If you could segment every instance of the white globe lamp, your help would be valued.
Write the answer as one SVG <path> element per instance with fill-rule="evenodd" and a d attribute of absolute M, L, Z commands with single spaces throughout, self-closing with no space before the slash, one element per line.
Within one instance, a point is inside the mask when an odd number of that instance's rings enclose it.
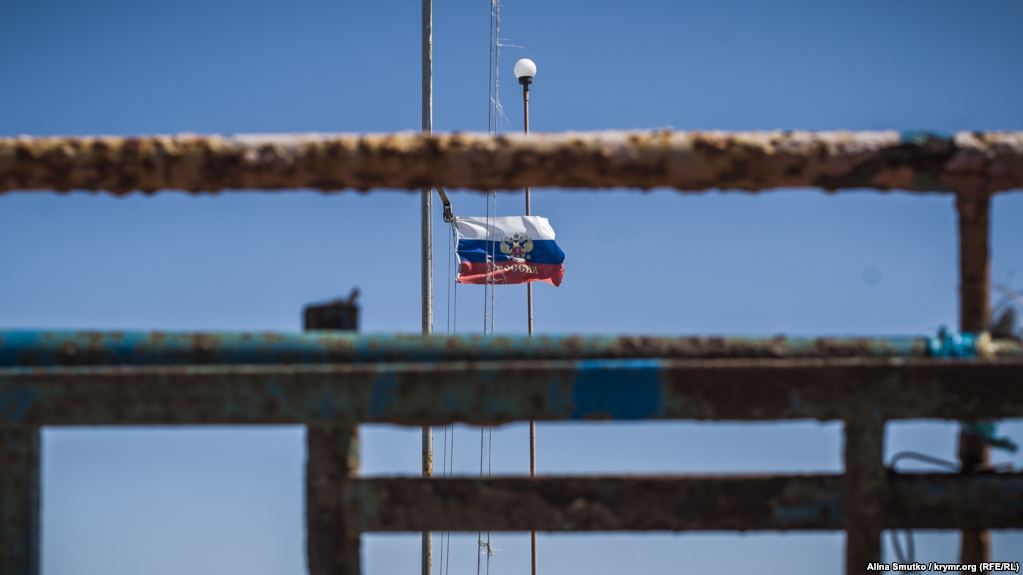
<path fill-rule="evenodd" d="M 537 71 L 537 65 L 530 59 L 524 58 L 517 61 L 514 66 L 514 73 L 520 84 L 527 86 L 532 83 Z"/>

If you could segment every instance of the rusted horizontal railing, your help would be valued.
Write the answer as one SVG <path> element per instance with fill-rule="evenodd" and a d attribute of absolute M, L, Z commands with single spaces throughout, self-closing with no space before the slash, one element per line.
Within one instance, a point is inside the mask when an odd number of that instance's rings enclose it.
<path fill-rule="evenodd" d="M 85 137 L 0 138 L 0 190 L 105 190 L 116 194 L 171 189 L 199 192 L 232 189 L 312 189 L 325 190 L 388 188 L 413 190 L 431 186 L 484 190 L 535 187 L 590 188 L 672 188 L 695 191 L 711 189 L 760 190 L 774 188 L 810 187 L 831 190 L 854 188 L 897 189 L 928 192 L 951 191 L 983 193 L 1023 188 L 1023 132 L 937 134 L 918 132 L 810 132 L 692 133 L 664 132 L 613 132 L 517 135 L 435 134 L 220 136 Z"/>
<path fill-rule="evenodd" d="M 846 527 L 842 475 L 786 475 L 752 476 L 731 475 L 725 476 L 565 476 L 481 478 L 355 478 L 339 513 L 347 513 L 359 531 L 483 531 L 615 531 L 834 530 Z M 972 478 L 949 474 L 892 474 L 881 493 L 882 527 L 888 529 L 1023 528 L 1023 473 L 982 475 Z"/>
<path fill-rule="evenodd" d="M 1022 417 L 1023 405 L 1023 360 L 961 360 L 878 358 L 839 358 L 814 360 L 788 359 L 519 361 L 259 366 L 182 366 L 14 368 L 0 370 L 0 425 L 128 425 L 143 424 L 392 423 L 410 425 L 454 423 L 493 424 L 522 420 L 651 419 L 729 420 L 844 419 L 867 413 L 888 419 L 923 418 L 964 419 Z"/>
<path fill-rule="evenodd" d="M 1023 358 L 1023 344 L 1013 341 L 979 342 L 974 338 L 943 334 L 933 337 L 819 337 L 815 338 L 773 337 L 755 338 L 723 337 L 573 336 L 478 336 L 363 335 L 352 332 L 308 332 L 304 333 L 238 332 L 0 331 L 0 367 L 187 365 L 227 364 L 232 365 L 416 362 L 661 358 L 666 359 L 782 358 L 824 359 L 829 358 L 922 358 L 936 356 Z"/>

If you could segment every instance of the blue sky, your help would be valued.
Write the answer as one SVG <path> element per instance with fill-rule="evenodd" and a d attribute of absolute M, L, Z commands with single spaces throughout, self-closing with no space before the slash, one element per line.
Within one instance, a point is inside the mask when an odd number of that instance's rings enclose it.
<path fill-rule="evenodd" d="M 510 68 L 517 57 L 532 57 L 540 67 L 532 97 L 533 131 L 620 129 L 1023 129 L 1023 79 L 1018 72 L 1023 4 L 1011 0 L 860 2 L 747 1 L 635 2 L 506 0 L 501 35 L 518 46 L 502 51 L 502 95 L 513 132 L 521 111 Z M 926 334 L 957 321 L 955 220 L 951 197 L 871 193 L 831 195 L 805 190 L 757 195 L 538 191 L 534 211 L 551 218 L 567 256 L 564 285 L 536 289 L 536 326 L 540 333 Z M 415 130 L 419 125 L 419 1 L 9 1 L 0 10 L 0 135 L 199 133 Z M 395 192 L 331 195 L 304 192 L 284 194 L 234 193 L 218 197 L 13 194 L 0 197 L 0 328 L 298 330 L 302 304 L 362 289 L 364 332 L 419 331 L 418 196 Z M 302 574 L 301 428 L 47 430 L 44 457 L 44 572 L 48 574 Z M 840 428 L 837 424 L 736 425 L 658 424 L 540 425 L 541 473 L 624 472 L 840 471 Z M 561 535 L 541 537 L 540 566 L 542 573 L 675 573 L 681 571 L 822 573 L 842 566 L 841 534 L 804 535 Z M 435 129 L 486 130 L 488 2 L 438 2 L 435 8 Z M 1023 194 L 1008 194 L 994 200 L 992 247 L 994 282 L 1023 288 Z M 418 467 L 418 431 L 368 427 L 362 468 L 367 473 L 413 473 Z M 369 574 L 418 572 L 417 536 L 368 536 L 364 556 Z M 949 458 L 954 454 L 954 427 L 934 422 L 889 425 L 889 452 L 910 448 Z M 523 474 L 527 468 L 525 427 L 513 426 L 495 432 L 495 470 Z M 501 534 L 491 568 L 497 573 L 525 572 L 529 536 Z M 524 332 L 524 289 L 508 286 L 497 296 L 497 332 Z M 447 235 L 437 212 L 437 331 L 447 330 Z M 477 333 L 483 324 L 481 291 L 465 285 L 458 289 L 458 333 Z M 458 428 L 454 466 L 463 473 L 478 473 L 478 431 Z M 944 532 L 920 537 L 918 559 L 953 560 L 957 538 Z M 1023 559 L 1023 538 L 1017 533 L 994 536 L 994 560 Z M 474 542 L 455 537 L 451 572 L 466 573 L 475 565 Z M 456 213 L 482 214 L 482 196 L 455 192 Z M 520 213 L 522 194 L 507 193 L 497 201 L 500 214 Z M 1021 440 L 1023 426 L 1008 423 L 1004 429 Z"/>

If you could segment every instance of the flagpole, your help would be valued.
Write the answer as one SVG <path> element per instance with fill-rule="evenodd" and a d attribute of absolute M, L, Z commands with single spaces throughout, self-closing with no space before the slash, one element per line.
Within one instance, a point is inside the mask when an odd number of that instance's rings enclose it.
<path fill-rule="evenodd" d="M 531 59 L 521 59 L 515 64 L 514 72 L 523 88 L 523 130 L 525 134 L 529 134 L 529 90 L 536 73 L 536 65 Z M 529 437 L 530 477 L 536 477 L 536 420 L 529 420 Z M 533 310 L 532 283 L 526 283 L 527 294 L 527 332 L 529 336 L 533 336 Z M 531 530 L 531 575 L 537 575 L 537 530 Z M 528 185 L 525 189 L 525 212 L 527 216 L 531 215 L 531 191 Z"/>
<path fill-rule="evenodd" d="M 422 259 L 421 264 L 422 318 L 422 334 L 429 335 L 433 332 L 432 225 L 432 189 L 427 187 L 421 190 L 421 231 Z M 422 94 L 421 108 L 422 132 L 426 134 L 432 133 L 432 0 L 422 0 L 422 12 L 421 16 Z M 433 476 L 433 440 L 431 427 L 423 426 L 421 435 L 422 451 L 421 460 L 423 477 Z M 430 575 L 432 570 L 432 534 L 428 529 L 421 532 L 421 575 Z"/>

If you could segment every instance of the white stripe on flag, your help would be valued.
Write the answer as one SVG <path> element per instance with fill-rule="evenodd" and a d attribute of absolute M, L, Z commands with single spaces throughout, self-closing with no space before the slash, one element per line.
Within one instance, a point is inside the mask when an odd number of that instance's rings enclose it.
<path fill-rule="evenodd" d="M 524 233 L 532 240 L 555 240 L 555 233 L 547 218 L 538 216 L 507 216 L 491 218 L 488 224 L 487 217 L 457 217 L 455 223 L 459 238 L 470 240 L 486 240 L 501 241 L 504 237 L 519 233 Z M 488 225 L 491 231 L 488 235 Z"/>

